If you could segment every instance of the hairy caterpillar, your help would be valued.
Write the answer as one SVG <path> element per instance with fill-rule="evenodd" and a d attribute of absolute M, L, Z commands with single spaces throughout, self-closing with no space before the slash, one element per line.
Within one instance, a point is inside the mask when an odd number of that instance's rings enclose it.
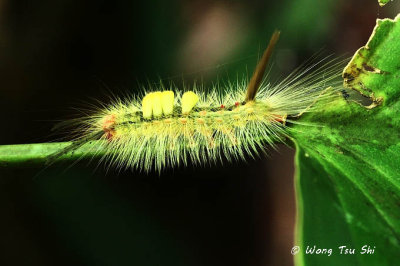
<path fill-rule="evenodd" d="M 249 84 L 246 80 L 227 85 L 222 92 L 215 88 L 206 94 L 195 87 L 183 93 L 169 89 L 149 92 L 141 99 L 133 97 L 131 99 L 119 100 L 99 110 L 96 114 L 80 119 L 75 133 L 77 134 L 76 143 L 72 148 L 78 147 L 89 140 L 99 140 L 98 150 L 106 151 L 103 159 L 121 168 L 137 168 L 147 171 L 154 169 L 159 171 L 165 167 L 182 164 L 186 165 L 189 161 L 194 164 L 217 161 L 225 158 L 232 160 L 244 158 L 246 154 L 254 155 L 264 150 L 265 145 L 273 146 L 277 142 L 282 142 L 289 136 L 287 123 L 296 123 L 296 118 L 305 112 L 312 111 L 314 103 L 318 100 L 326 100 L 335 95 L 333 92 L 339 91 L 341 82 L 335 79 L 341 75 L 341 60 L 331 61 L 324 59 L 314 64 L 303 66 L 277 84 L 268 83 L 263 77 L 267 61 L 279 36 L 279 32 L 275 32 Z"/>

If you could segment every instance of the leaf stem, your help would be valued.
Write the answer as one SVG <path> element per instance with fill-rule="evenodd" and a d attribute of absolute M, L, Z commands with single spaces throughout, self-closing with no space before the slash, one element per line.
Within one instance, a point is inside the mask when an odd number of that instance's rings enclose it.
<path fill-rule="evenodd" d="M 42 164 L 46 164 L 51 156 L 58 153 L 57 161 L 62 160 L 60 161 L 75 160 L 84 157 L 90 157 L 105 154 L 98 148 L 102 145 L 99 145 L 98 141 L 91 141 L 76 149 L 70 150 L 66 149 L 73 143 L 71 142 L 40 143 L 34 144 L 3 145 L 0 145 L 0 168 L 14 166 Z M 64 149 L 66 152 L 63 154 Z"/>

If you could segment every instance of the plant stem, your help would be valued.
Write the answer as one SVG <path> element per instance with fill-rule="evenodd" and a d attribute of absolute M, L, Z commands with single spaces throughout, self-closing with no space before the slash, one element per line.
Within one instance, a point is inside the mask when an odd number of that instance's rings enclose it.
<path fill-rule="evenodd" d="M 105 154 L 99 148 L 100 146 L 98 141 L 91 141 L 76 149 L 68 150 L 68 147 L 73 143 L 71 142 L 41 143 L 33 144 L 4 145 L 0 145 L 0 168 L 5 167 L 38 164 L 44 164 L 48 162 L 50 157 L 55 154 L 60 155 L 53 158 L 55 159 L 64 161 L 69 160 L 76 160 L 85 157 L 90 157 Z"/>

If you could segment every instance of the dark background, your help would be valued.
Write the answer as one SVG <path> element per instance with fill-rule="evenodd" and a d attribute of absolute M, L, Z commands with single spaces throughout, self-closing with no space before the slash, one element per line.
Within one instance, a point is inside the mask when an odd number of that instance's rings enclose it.
<path fill-rule="evenodd" d="M 274 70 L 282 76 L 323 48 L 323 53 L 350 56 L 367 41 L 378 17 L 393 17 L 400 9 L 396 1 L 380 9 L 376 0 L 361 0 L 209 1 L 205 0 L 191 1 L 180 0 L 138 2 L 97 0 L 77 1 L 68 0 L 46 1 L 0 0 L 0 144 L 10 144 L 52 141 L 51 128 L 56 122 L 75 116 L 78 109 L 98 99 L 107 103 L 110 95 L 136 94 L 142 84 L 173 81 L 182 88 L 182 81 L 202 80 L 206 85 L 216 80 L 236 79 L 236 75 L 251 73 L 273 30 L 278 27 L 283 33 L 274 54 Z M 293 184 L 293 149 L 280 145 L 279 152 L 268 150 L 268 155 L 255 160 L 198 168 L 190 167 L 165 170 L 161 175 L 126 171 L 106 170 L 95 163 L 64 166 L 0 169 L 0 265 L 275 265 L 291 265 L 295 208 Z"/>

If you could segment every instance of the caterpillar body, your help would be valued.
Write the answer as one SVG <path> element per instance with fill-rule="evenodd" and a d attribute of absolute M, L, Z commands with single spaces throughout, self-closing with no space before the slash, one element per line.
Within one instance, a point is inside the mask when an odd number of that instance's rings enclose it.
<path fill-rule="evenodd" d="M 251 88 L 246 80 L 227 85 L 221 93 L 216 86 L 208 94 L 195 88 L 182 93 L 170 89 L 148 92 L 141 100 L 135 97 L 125 100 L 118 100 L 100 110 L 95 114 L 81 119 L 75 133 L 83 140 L 99 139 L 98 149 L 104 152 L 104 160 L 121 168 L 137 168 L 146 171 L 154 169 L 159 171 L 168 166 L 192 164 L 200 164 L 219 161 L 223 159 L 236 160 L 249 155 L 253 156 L 265 150 L 265 146 L 284 141 L 289 136 L 288 123 L 296 123 L 296 118 L 303 113 L 315 110 L 314 103 L 318 100 L 328 100 L 341 90 L 341 82 L 336 79 L 341 75 L 340 67 L 343 62 L 339 61 L 320 60 L 320 62 L 300 68 L 282 81 L 276 84 L 268 83 L 266 79 L 257 83 L 253 80 L 263 75 L 265 67 L 253 75 Z"/>

